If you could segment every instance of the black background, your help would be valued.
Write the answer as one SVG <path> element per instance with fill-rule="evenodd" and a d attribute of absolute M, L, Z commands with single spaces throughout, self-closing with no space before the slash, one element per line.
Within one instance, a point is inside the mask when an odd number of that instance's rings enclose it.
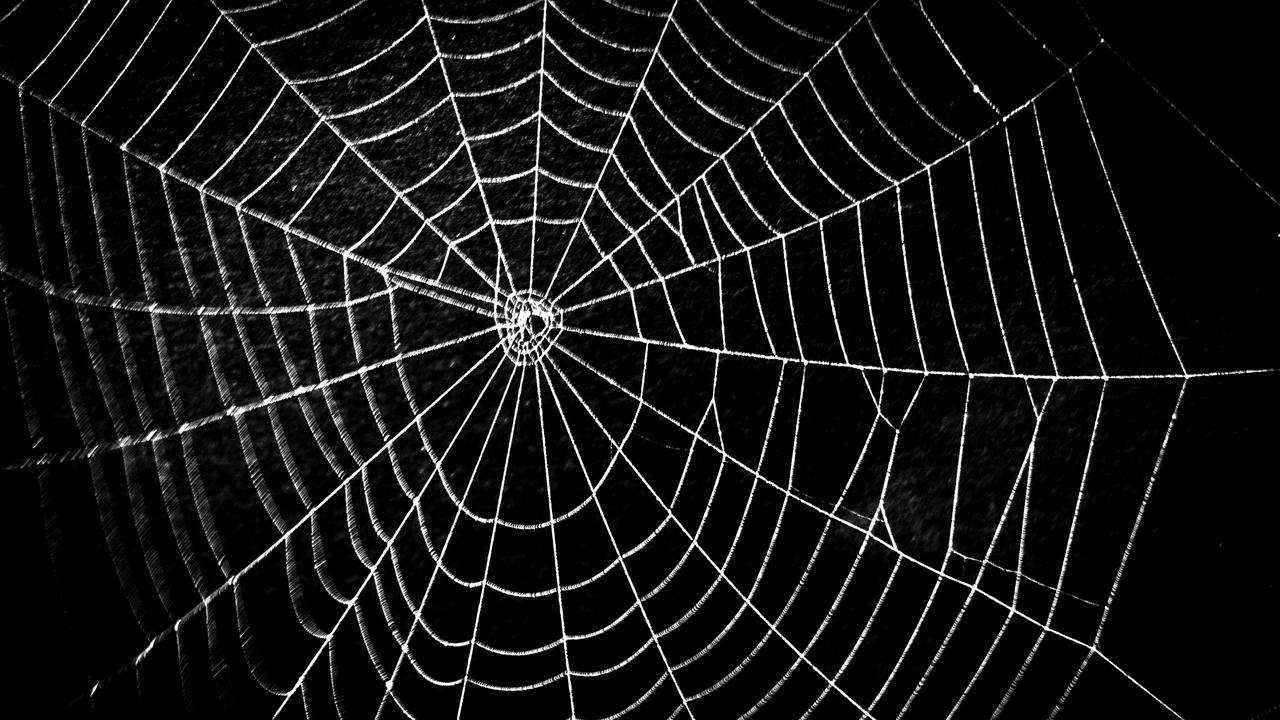
<path fill-rule="evenodd" d="M 1187 423 L 1176 429 L 1130 576 L 1125 581 L 1115 620 L 1104 636 L 1117 657 L 1132 658 L 1151 669 L 1153 690 L 1167 697 L 1187 697 L 1187 717 L 1255 718 L 1274 716 L 1280 703 L 1280 662 L 1274 649 L 1280 636 L 1279 542 L 1277 538 L 1277 417 L 1273 407 L 1280 391 L 1280 377 L 1272 374 L 1264 378 L 1191 387 L 1184 414 Z M 1280 54 L 1274 35 L 1274 10 L 1265 3 L 1231 2 L 1203 6 L 1145 1 L 1111 2 L 1096 0 L 1084 3 L 1110 44 L 1272 195 L 1280 194 L 1280 160 L 1275 95 Z M 1276 347 L 1280 225 L 1273 205 L 1268 230 L 1245 240 L 1233 237 L 1187 238 L 1179 245 L 1188 269 L 1203 263 L 1204 298 L 1218 303 L 1223 317 L 1253 316 L 1235 332 L 1260 349 Z M 1223 217 L 1231 213 L 1229 196 L 1219 211 Z M 1101 701 L 1097 717 L 1111 716 Z"/>

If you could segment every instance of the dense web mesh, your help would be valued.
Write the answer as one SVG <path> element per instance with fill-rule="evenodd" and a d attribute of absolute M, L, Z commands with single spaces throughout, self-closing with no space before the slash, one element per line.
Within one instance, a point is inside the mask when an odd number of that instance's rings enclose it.
<path fill-rule="evenodd" d="M 689 716 L 1054 717 L 1091 672 L 1103 672 L 1175 716 L 1176 710 L 1107 652 L 1103 634 L 1188 384 L 1250 368 L 1187 366 L 1149 278 L 1111 167 L 1103 116 L 1124 110 L 1104 80 L 1129 71 L 1079 10 L 976 3 L 705 2 L 350 2 L 23 2 L 0 19 L 6 76 L 3 247 L 6 394 L 26 428 L 3 452 L 6 481 L 40 484 L 47 538 L 64 593 L 82 704 L 102 710 L 123 703 L 157 715 L 232 711 L 312 717 Z"/>

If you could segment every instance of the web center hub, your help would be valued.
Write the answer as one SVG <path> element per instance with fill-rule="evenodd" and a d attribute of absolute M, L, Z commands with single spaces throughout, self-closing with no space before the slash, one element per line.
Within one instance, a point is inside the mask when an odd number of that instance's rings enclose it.
<path fill-rule="evenodd" d="M 543 295 L 533 290 L 524 290 L 508 296 L 497 322 L 503 348 L 506 357 L 517 365 L 529 365 L 537 362 L 546 354 L 559 336 L 563 328 L 563 311 Z"/>

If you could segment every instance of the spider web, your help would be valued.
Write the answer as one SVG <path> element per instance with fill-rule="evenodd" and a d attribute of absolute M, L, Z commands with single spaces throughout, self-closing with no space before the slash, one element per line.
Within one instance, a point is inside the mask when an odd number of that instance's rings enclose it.
<path fill-rule="evenodd" d="M 579 718 L 860 714 L 866 716 L 1056 716 L 1089 673 L 1108 672 L 1173 716 L 1179 713 L 1104 650 L 1103 634 L 1189 383 L 1254 370 L 1188 370 L 1137 248 L 1089 92 L 1094 81 L 1125 67 L 1081 13 L 986 4 L 959 10 L 908 3 L 751 2 L 729 11 L 701 0 L 641 7 L 629 2 L 173 2 L 89 0 L 56 11 L 23 2 L 0 18 L 5 76 L 18 91 L 6 112 L 8 209 L 0 264 L 11 359 L 5 391 L 19 399 L 27 434 L 3 461 L 11 481 L 39 482 L 52 554 L 60 574 L 84 683 L 79 701 L 101 710 L 121 702 L 166 715 L 222 710 L 327 717 L 536 714 Z"/>

